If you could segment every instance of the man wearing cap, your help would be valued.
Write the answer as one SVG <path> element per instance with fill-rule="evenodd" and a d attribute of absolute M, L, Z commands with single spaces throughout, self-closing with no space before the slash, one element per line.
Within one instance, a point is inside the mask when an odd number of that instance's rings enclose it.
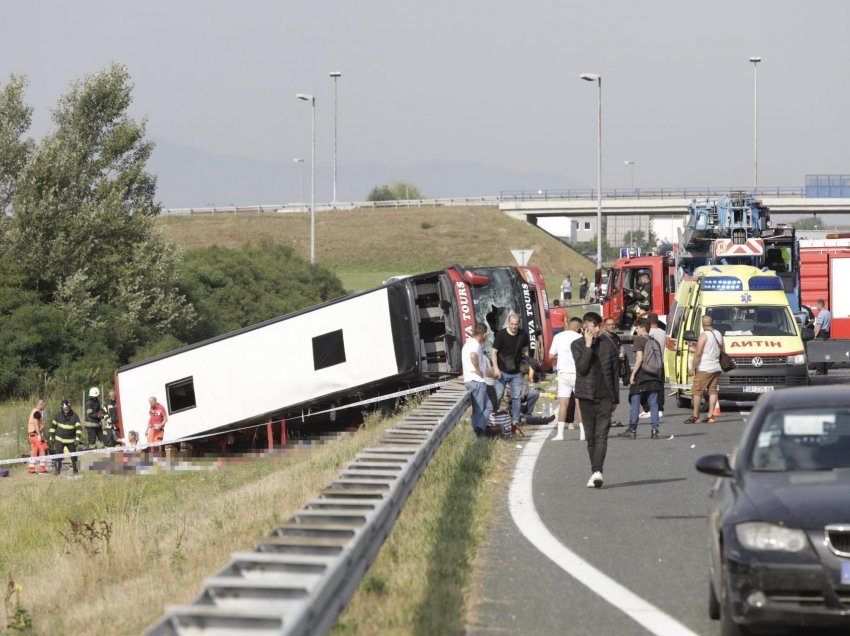
<path fill-rule="evenodd" d="M 52 420 L 48 435 L 54 454 L 59 455 L 76 452 L 82 441 L 82 427 L 79 417 L 72 409 L 69 400 L 62 400 L 60 410 Z M 55 473 L 58 477 L 61 471 L 62 458 L 60 457 L 55 460 Z M 78 461 L 77 456 L 71 457 L 73 473 L 78 473 Z"/>

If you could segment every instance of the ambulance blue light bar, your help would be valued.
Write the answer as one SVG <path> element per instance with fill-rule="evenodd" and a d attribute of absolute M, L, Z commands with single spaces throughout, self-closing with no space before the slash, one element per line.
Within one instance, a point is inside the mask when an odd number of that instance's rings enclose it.
<path fill-rule="evenodd" d="M 779 277 L 767 276 L 757 276 L 749 279 L 749 291 L 771 291 L 776 290 L 780 291 L 784 290 L 783 282 Z"/>
<path fill-rule="evenodd" d="M 739 278 L 730 276 L 724 277 L 712 277 L 703 277 L 701 288 L 704 291 L 743 291 L 743 283 Z"/>

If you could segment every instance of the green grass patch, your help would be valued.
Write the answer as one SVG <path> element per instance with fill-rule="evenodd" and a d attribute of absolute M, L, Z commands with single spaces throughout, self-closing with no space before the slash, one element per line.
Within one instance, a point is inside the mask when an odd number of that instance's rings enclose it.
<path fill-rule="evenodd" d="M 402 275 L 397 271 L 381 271 L 373 272 L 351 271 L 336 271 L 335 273 L 342 283 L 344 288 L 349 292 L 357 292 L 367 290 L 381 285 L 384 281 L 393 276 Z"/>
<path fill-rule="evenodd" d="M 465 419 L 453 431 L 435 454 L 404 508 L 388 538 L 348 606 L 334 627 L 334 634 L 463 634 L 467 623 L 476 560 L 495 504 L 493 478 L 513 446 L 496 440 L 474 438 Z"/>

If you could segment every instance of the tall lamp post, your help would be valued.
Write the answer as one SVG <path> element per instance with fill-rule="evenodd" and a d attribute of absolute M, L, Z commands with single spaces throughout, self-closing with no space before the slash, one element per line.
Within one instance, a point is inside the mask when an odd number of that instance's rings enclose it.
<path fill-rule="evenodd" d="M 634 167 L 636 162 L 633 160 L 625 160 L 624 164 L 629 167 L 630 171 L 630 185 L 632 193 L 634 193 Z M 630 221 L 629 225 L 631 232 L 631 247 L 634 247 L 634 224 Z"/>
<path fill-rule="evenodd" d="M 333 139 L 333 203 L 337 203 L 337 100 L 337 81 L 340 76 L 341 78 L 341 72 L 335 71 L 328 74 L 333 79 L 334 87 L 334 116 Z"/>
<path fill-rule="evenodd" d="M 303 194 L 303 168 L 304 158 L 294 158 L 293 162 L 299 165 L 299 203 L 303 203 L 304 199 Z"/>
<path fill-rule="evenodd" d="M 301 100 L 310 102 L 312 114 L 312 132 L 311 155 L 311 202 L 310 209 L 311 213 L 310 250 L 310 258 L 311 264 L 315 264 L 315 95 L 299 93 L 295 96 Z"/>
<path fill-rule="evenodd" d="M 758 176 L 757 151 L 757 65 L 762 61 L 762 57 L 754 56 L 748 59 L 753 65 L 753 195 L 755 195 L 757 190 Z"/>
<path fill-rule="evenodd" d="M 601 86 L 602 78 L 599 74 L 585 73 L 580 75 L 580 79 L 587 81 L 598 83 L 598 160 L 597 183 L 597 268 L 602 268 L 602 224 L 601 201 L 602 147 L 602 91 Z"/>

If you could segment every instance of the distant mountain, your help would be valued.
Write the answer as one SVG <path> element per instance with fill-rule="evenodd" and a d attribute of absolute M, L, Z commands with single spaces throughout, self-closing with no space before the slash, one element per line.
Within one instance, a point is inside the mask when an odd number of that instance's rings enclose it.
<path fill-rule="evenodd" d="M 163 140 L 155 140 L 157 145 L 148 167 L 158 178 L 158 198 L 165 207 L 202 207 L 212 204 L 223 206 L 231 205 L 270 204 L 299 201 L 299 169 L 296 164 L 267 162 L 242 157 L 218 156 Z M 526 173 L 473 163 L 430 162 L 411 166 L 395 167 L 370 163 L 338 166 L 338 201 L 362 201 L 373 186 L 402 180 L 412 182 L 429 197 L 454 197 L 496 195 L 502 190 L 541 189 L 559 189 L 584 186 L 556 174 Z M 332 171 L 330 167 L 319 165 L 316 170 L 316 202 L 326 202 L 332 199 Z M 310 197 L 310 168 L 308 157 L 303 166 L 303 188 L 305 201 Z"/>

